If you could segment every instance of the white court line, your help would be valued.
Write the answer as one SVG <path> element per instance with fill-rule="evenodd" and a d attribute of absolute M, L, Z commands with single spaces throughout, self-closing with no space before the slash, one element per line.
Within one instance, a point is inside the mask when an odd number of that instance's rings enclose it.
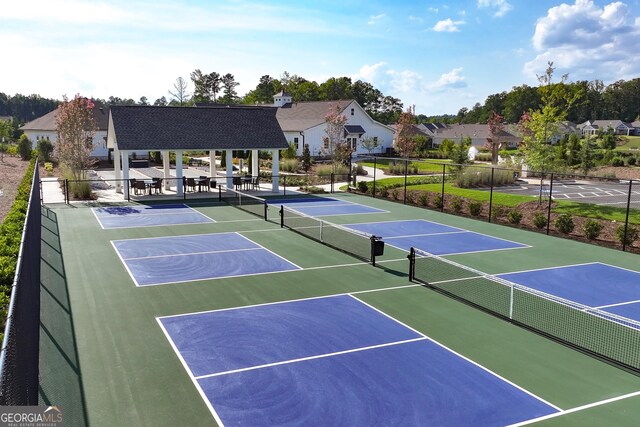
<path fill-rule="evenodd" d="M 166 258 L 187 256 L 202 255 L 206 254 L 223 253 L 239 252 L 248 251 L 263 250 L 265 248 L 259 247 L 255 247 L 251 248 L 231 249 L 225 249 L 206 251 L 185 253 L 167 254 L 156 255 L 148 256 L 125 258 L 125 260 L 139 260 L 161 258 Z"/>
<path fill-rule="evenodd" d="M 393 236 L 382 237 L 385 239 L 398 239 L 403 238 L 418 237 L 429 236 L 442 235 L 455 234 L 468 233 L 471 231 L 467 230 L 461 230 L 457 231 L 447 231 L 430 233 L 416 234 Z"/>
<path fill-rule="evenodd" d="M 290 364 L 305 361 L 330 357 L 339 355 L 352 353 L 374 349 L 404 344 L 418 341 L 422 341 L 427 338 L 423 336 L 417 338 L 369 346 L 346 350 L 341 351 L 310 356 L 265 364 L 252 366 L 228 371 L 202 375 L 194 378 L 197 380 L 236 373 L 271 367 L 276 366 Z"/>
<path fill-rule="evenodd" d="M 632 304 L 640 303 L 640 300 L 632 300 L 634 301 L 629 301 L 612 304 L 600 306 L 591 307 L 595 309 L 600 309 L 614 307 Z"/>
<path fill-rule="evenodd" d="M 636 391 L 631 393 L 596 402 L 566 410 L 561 410 L 560 412 L 532 419 L 518 423 L 507 426 L 509 427 L 518 427 L 527 425 L 549 419 L 558 417 L 588 409 L 599 406 L 633 397 L 640 396 L 640 391 Z"/>
<path fill-rule="evenodd" d="M 515 388 L 557 410 L 562 410 L 559 407 L 551 403 L 531 392 L 500 375 L 488 368 L 474 361 L 452 349 L 434 339 L 402 322 L 386 313 L 354 296 L 351 297 L 401 325 L 422 336 L 435 344 L 466 361 L 490 374 Z"/>

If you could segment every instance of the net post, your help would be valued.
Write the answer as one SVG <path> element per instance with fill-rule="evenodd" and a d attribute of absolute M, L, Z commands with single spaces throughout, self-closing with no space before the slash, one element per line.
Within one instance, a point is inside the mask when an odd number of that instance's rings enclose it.
<path fill-rule="evenodd" d="M 280 220 L 280 224 L 281 228 L 283 228 L 285 227 L 284 222 L 284 207 L 285 206 L 281 205 L 279 210 Z"/>
<path fill-rule="evenodd" d="M 268 205 L 266 201 L 264 203 L 264 220 L 267 221 L 268 221 Z"/>
<path fill-rule="evenodd" d="M 445 190 L 446 170 L 446 164 L 442 163 L 442 178 L 441 197 L 442 203 L 441 208 L 441 212 L 444 212 Z"/>
<path fill-rule="evenodd" d="M 509 311 L 509 319 L 512 320 L 513 320 L 514 297 L 514 284 L 512 283 L 510 283 L 510 292 Z"/>
<path fill-rule="evenodd" d="M 376 196 L 376 177 L 377 161 L 377 157 L 374 156 L 374 165 L 373 170 L 374 168 L 373 175 L 373 183 L 372 196 L 375 200 Z"/>
<path fill-rule="evenodd" d="M 372 235 L 370 238 L 371 244 L 371 253 L 370 258 L 372 266 L 375 266 L 376 255 L 375 254 L 375 248 L 376 236 Z"/>
<path fill-rule="evenodd" d="M 491 223 L 492 217 L 492 207 L 493 199 L 494 179 L 494 175 L 495 169 L 494 165 L 492 165 L 491 172 L 490 194 L 489 203 L 489 209 L 488 222 Z"/>
<path fill-rule="evenodd" d="M 334 175 L 333 171 L 330 175 L 330 183 L 331 181 L 330 192 L 333 193 L 334 193 Z"/>
<path fill-rule="evenodd" d="M 552 198 L 553 185 L 554 177 L 554 173 L 551 173 L 550 178 L 549 199 L 548 206 L 547 219 L 547 223 L 546 234 L 549 235 L 550 229 L 551 214 Z"/>
<path fill-rule="evenodd" d="M 627 198 L 626 215 L 625 219 L 624 232 L 622 242 L 623 245 L 622 248 L 623 251 L 626 251 L 627 236 L 628 230 L 629 220 L 630 206 L 631 202 L 632 186 L 633 181 L 631 178 L 629 181 L 628 200 Z"/>
<path fill-rule="evenodd" d="M 218 187 L 218 201 L 221 202 L 222 202 L 222 187 L 220 184 Z"/>
<path fill-rule="evenodd" d="M 70 200 L 69 199 L 69 190 L 68 179 L 65 179 L 64 182 L 64 190 L 65 194 L 64 195 L 66 204 L 69 204 Z M 126 193 L 129 194 L 129 192 Z M 129 196 L 128 199 L 129 201 Z"/>
<path fill-rule="evenodd" d="M 412 282 L 414 281 L 415 273 L 415 250 L 412 246 L 410 249 L 409 255 L 407 257 L 409 260 L 409 281 Z"/>

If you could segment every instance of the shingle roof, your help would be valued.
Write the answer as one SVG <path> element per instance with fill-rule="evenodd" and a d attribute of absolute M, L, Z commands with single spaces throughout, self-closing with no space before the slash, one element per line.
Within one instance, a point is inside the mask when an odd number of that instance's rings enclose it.
<path fill-rule="evenodd" d="M 362 134 L 366 133 L 364 129 L 361 125 L 344 125 L 345 132 L 349 134 Z"/>
<path fill-rule="evenodd" d="M 276 116 L 283 131 L 303 131 L 314 126 L 324 123 L 327 114 L 332 106 L 338 105 L 343 112 L 353 100 L 337 100 L 335 101 L 322 101 L 306 102 L 288 103 L 278 109 Z"/>
<path fill-rule="evenodd" d="M 56 125 L 57 109 L 56 109 L 34 120 L 27 123 L 20 128 L 20 130 L 27 131 L 33 130 L 50 131 L 56 131 Z M 109 109 L 96 106 L 93 110 L 97 126 L 97 130 L 106 131 L 108 127 L 108 121 Z"/>
<path fill-rule="evenodd" d="M 460 124 L 458 125 L 454 125 L 448 128 L 438 130 L 436 134 L 438 137 L 456 140 L 465 137 L 485 139 L 490 138 L 488 124 Z M 501 138 L 508 139 L 516 139 L 520 138 L 516 135 L 514 135 L 506 125 L 501 133 Z"/>
<path fill-rule="evenodd" d="M 275 117 L 276 108 L 243 107 L 171 107 L 141 106 L 115 106 L 110 109 L 113 125 L 109 130 L 109 138 L 115 135 L 119 150 L 217 150 L 234 149 L 238 150 L 261 149 L 281 149 L 289 147 L 287 141 Z"/>

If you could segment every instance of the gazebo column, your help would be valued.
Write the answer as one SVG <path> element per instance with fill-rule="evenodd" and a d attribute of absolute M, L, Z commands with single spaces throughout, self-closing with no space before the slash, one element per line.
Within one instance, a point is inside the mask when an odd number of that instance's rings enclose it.
<path fill-rule="evenodd" d="M 122 186 L 123 188 L 123 184 L 121 181 L 122 176 L 121 165 L 120 151 L 116 145 L 113 152 L 114 158 L 114 166 L 115 180 L 116 180 L 115 184 L 116 192 L 121 194 L 123 191 Z"/>
<path fill-rule="evenodd" d="M 254 177 L 258 177 L 259 175 L 259 151 L 257 150 L 252 150 L 251 155 L 251 164 L 252 176 Z"/>
<path fill-rule="evenodd" d="M 233 189 L 233 154 L 232 150 L 228 149 L 225 152 L 226 160 L 225 158 L 226 164 L 226 187 L 229 188 Z"/>
<path fill-rule="evenodd" d="M 126 150 L 121 151 L 122 161 L 122 166 L 123 178 L 125 182 L 124 189 L 124 198 L 127 199 L 130 197 L 130 189 L 131 191 L 130 185 L 128 182 L 130 178 L 129 175 L 129 152 Z"/>
<path fill-rule="evenodd" d="M 210 162 L 209 163 L 209 176 L 214 179 L 215 179 L 217 171 L 216 170 L 216 151 L 212 149 L 209 153 Z"/>
<path fill-rule="evenodd" d="M 274 193 L 279 192 L 279 151 L 280 150 L 276 149 L 271 150 L 272 156 L 272 173 L 273 177 L 272 184 L 272 190 Z"/>
<path fill-rule="evenodd" d="M 182 150 L 176 150 L 176 192 L 177 196 L 181 197 L 184 195 L 183 176 L 182 159 L 183 161 L 182 154 Z"/>
<path fill-rule="evenodd" d="M 170 152 L 168 151 L 162 151 L 163 167 L 163 174 L 164 178 L 163 181 L 164 189 L 166 190 L 170 190 L 171 188 L 171 184 L 169 179 L 171 178 L 170 171 Z"/>

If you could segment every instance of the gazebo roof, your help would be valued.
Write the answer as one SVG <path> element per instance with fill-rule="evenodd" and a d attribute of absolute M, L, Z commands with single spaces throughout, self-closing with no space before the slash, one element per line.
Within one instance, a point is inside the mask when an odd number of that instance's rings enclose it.
<path fill-rule="evenodd" d="M 276 108 L 240 107 L 171 107 L 149 106 L 111 106 L 108 134 L 108 142 L 110 146 L 115 142 L 120 150 L 146 150 L 150 151 L 173 150 L 244 150 L 257 149 L 261 150 L 284 149 L 289 146 L 276 117 Z"/>

